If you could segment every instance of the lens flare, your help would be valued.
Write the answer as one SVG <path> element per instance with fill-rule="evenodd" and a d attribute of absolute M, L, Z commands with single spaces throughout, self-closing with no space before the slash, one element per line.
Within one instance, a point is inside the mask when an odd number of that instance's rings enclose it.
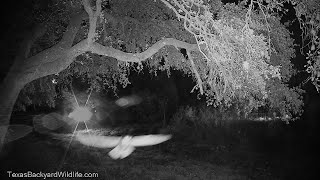
<path fill-rule="evenodd" d="M 77 107 L 74 111 L 69 114 L 68 117 L 73 119 L 79 122 L 82 122 L 87 121 L 91 118 L 92 114 L 90 110 L 86 107 Z"/>

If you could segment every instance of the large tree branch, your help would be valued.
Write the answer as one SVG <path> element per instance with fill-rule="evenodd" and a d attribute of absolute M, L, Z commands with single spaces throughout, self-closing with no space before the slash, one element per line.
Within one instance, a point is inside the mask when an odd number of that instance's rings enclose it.
<path fill-rule="evenodd" d="M 189 51 L 195 51 L 199 50 L 197 44 L 191 44 L 171 38 L 166 38 L 159 41 L 150 47 L 145 51 L 141 53 L 126 53 L 111 47 L 107 47 L 95 42 L 89 47 L 88 51 L 89 51 L 96 54 L 101 55 L 107 56 L 115 58 L 120 61 L 131 62 L 141 62 L 149 58 L 157 52 L 162 48 L 167 45 L 171 45 L 176 47 L 177 48 L 183 48 Z"/>
<path fill-rule="evenodd" d="M 170 45 L 181 48 L 185 49 L 189 52 L 198 50 L 197 44 L 191 44 L 171 38 L 162 39 L 149 48 L 145 51 L 141 53 L 126 53 L 111 47 L 107 47 L 93 41 L 92 44 L 88 44 L 88 39 L 80 42 L 70 48 L 73 42 L 76 33 L 80 25 L 81 21 L 84 17 L 84 13 L 78 13 L 72 17 L 67 29 L 63 37 L 61 42 L 54 46 L 28 59 L 28 63 L 21 67 L 23 73 L 20 73 L 19 79 L 23 79 L 24 82 L 29 82 L 33 80 L 47 75 L 59 73 L 70 65 L 76 57 L 88 51 L 97 54 L 112 57 L 118 59 L 119 61 L 134 62 L 140 62 L 146 60 L 156 53 L 165 46 Z M 96 16 L 98 16 L 100 10 L 97 7 Z M 97 6 L 101 8 L 101 4 L 97 1 Z M 90 15 L 90 11 L 86 12 Z"/>
<path fill-rule="evenodd" d="M 195 72 L 195 76 L 197 80 L 197 85 L 200 91 L 200 94 L 203 94 L 204 93 L 203 88 L 203 82 L 202 82 L 200 74 L 199 74 L 195 64 L 192 57 L 191 52 L 187 50 L 187 54 L 191 64 L 191 66 L 192 67 L 194 74 Z M 192 90 L 191 92 L 193 92 Z"/>
<path fill-rule="evenodd" d="M 28 58 L 31 48 L 33 44 L 36 40 L 44 35 L 46 31 L 47 27 L 45 24 L 41 24 L 37 26 L 36 27 L 33 32 L 31 36 L 31 38 L 26 45 L 22 44 L 21 49 L 25 52 L 22 52 L 24 56 L 23 57 L 24 59 Z"/>
<path fill-rule="evenodd" d="M 68 26 L 64 34 L 63 35 L 62 39 L 59 44 L 60 44 L 61 48 L 70 48 L 73 44 L 74 40 L 78 30 L 80 27 L 82 20 L 84 20 L 87 16 L 86 12 L 82 10 L 82 11 L 75 13 L 71 16 L 69 25 Z"/>
<path fill-rule="evenodd" d="M 22 81 L 29 82 L 42 77 L 53 74 L 57 74 L 65 69 L 74 61 L 76 57 L 86 52 L 88 48 L 87 44 L 87 40 L 83 40 L 78 43 L 70 48 L 60 52 L 60 57 L 54 61 L 49 61 L 42 64 L 38 67 L 31 70 L 32 73 L 27 73 L 22 76 L 21 77 Z"/>
<path fill-rule="evenodd" d="M 96 0 L 96 11 L 93 11 L 89 2 L 91 0 L 84 0 L 82 1 L 85 9 L 89 16 L 89 25 L 90 23 L 89 30 L 87 39 L 88 43 L 88 47 L 89 46 L 95 41 L 94 36 L 95 38 L 95 33 L 97 24 L 97 20 L 101 12 L 101 0 Z"/>
<path fill-rule="evenodd" d="M 9 73 L 11 72 L 14 74 L 18 71 L 25 60 L 29 55 L 30 54 L 30 50 L 34 42 L 45 33 L 47 28 L 44 24 L 41 24 L 37 26 L 31 31 L 32 32 L 26 33 L 24 40 L 20 43 L 20 46 L 17 54 L 14 60 L 14 62 L 12 66 L 10 68 Z"/>
<path fill-rule="evenodd" d="M 204 92 L 202 87 L 203 83 L 193 61 L 191 54 L 192 51 L 199 51 L 198 46 L 197 44 L 191 44 L 172 38 L 166 38 L 159 41 L 153 45 L 145 51 L 141 53 L 126 53 L 111 47 L 106 47 L 98 43 L 93 43 L 90 49 L 88 50 L 93 53 L 106 56 L 113 57 L 120 61 L 131 62 L 140 62 L 146 60 L 156 53 L 162 48 L 165 46 L 170 45 L 174 46 L 177 48 L 182 48 L 186 49 L 191 65 L 192 69 L 195 74 L 196 79 L 197 81 L 197 85 L 199 88 L 201 94 L 205 93 Z"/>
<path fill-rule="evenodd" d="M 74 41 L 74 39 L 82 21 L 85 17 L 86 13 L 84 12 L 80 12 L 73 15 L 61 41 L 57 44 L 52 47 L 41 52 L 31 57 L 26 60 L 27 62 L 20 66 L 19 71 L 15 73 L 21 73 L 21 77 L 27 74 L 34 73 L 41 65 L 45 63 L 52 62 L 62 57 L 63 57 L 64 52 L 68 50 L 72 45 Z"/>
<path fill-rule="evenodd" d="M 177 48 L 184 48 L 189 52 L 194 51 L 198 51 L 198 47 L 197 44 L 191 44 L 171 38 L 167 38 L 159 41 L 145 51 L 141 53 L 127 53 L 111 47 L 107 47 L 95 42 L 91 46 L 87 47 L 87 41 L 83 40 L 75 45 L 69 49 L 61 52 L 61 57 L 55 61 L 46 62 L 39 67 L 36 72 L 31 75 L 27 75 L 23 76 L 24 81 L 29 82 L 33 80 L 47 75 L 59 73 L 70 65 L 74 60 L 78 56 L 88 51 L 96 54 L 115 58 L 120 61 L 131 62 L 141 62 L 146 60 L 156 53 L 165 46 L 170 45 L 174 46 Z M 35 71 L 35 69 L 32 70 Z"/>
<path fill-rule="evenodd" d="M 92 17 L 94 13 L 92 9 L 90 4 L 90 0 L 82 0 L 82 3 L 86 12 L 88 13 L 89 17 Z"/>

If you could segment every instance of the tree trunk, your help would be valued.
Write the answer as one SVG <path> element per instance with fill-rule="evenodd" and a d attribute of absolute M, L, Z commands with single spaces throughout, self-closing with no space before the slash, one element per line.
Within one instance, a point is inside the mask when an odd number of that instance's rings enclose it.
<path fill-rule="evenodd" d="M 15 103 L 21 90 L 25 84 L 24 82 L 19 82 L 19 80 L 13 75 L 8 75 L 3 82 L 0 87 L 0 100 L 1 98 L 0 105 L 0 154 L 4 144 L 5 136 L 7 132 L 8 124 L 9 126 L 12 111 Z"/>
<path fill-rule="evenodd" d="M 20 49 L 12 67 L 10 68 L 9 72 L 0 86 L 0 136 L 0 154 L 3 146 L 12 111 L 15 103 L 22 88 L 28 83 L 36 79 L 52 74 L 60 72 L 71 64 L 75 57 L 85 52 L 87 47 L 84 40 L 71 47 L 76 34 L 85 15 L 84 11 L 80 11 L 73 15 L 61 41 L 54 46 L 41 52 L 34 56 L 27 58 L 33 42 L 44 34 L 45 30 L 45 26 L 40 26 L 32 33 L 27 34 L 25 40 L 21 44 Z"/>

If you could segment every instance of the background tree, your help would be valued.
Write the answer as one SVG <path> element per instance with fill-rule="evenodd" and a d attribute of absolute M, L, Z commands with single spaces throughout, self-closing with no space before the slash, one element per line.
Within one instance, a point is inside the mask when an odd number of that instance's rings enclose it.
<path fill-rule="evenodd" d="M 302 30 L 301 39 L 302 37 L 302 42 L 300 50 L 302 54 L 306 56 L 308 61 L 305 66 L 307 71 L 310 75 L 308 79 L 304 83 L 310 80 L 315 87 L 318 92 L 320 91 L 320 83 L 319 85 L 320 79 L 320 39 L 319 35 L 320 29 L 320 2 L 313 0 L 309 1 L 303 0 L 301 1 L 291 1 L 295 6 L 296 15 L 300 25 L 300 29 Z"/>
<path fill-rule="evenodd" d="M 290 61 L 295 55 L 293 40 L 289 32 L 281 22 L 281 15 L 284 11 L 283 5 L 286 1 L 275 0 L 269 1 L 258 0 L 254 1 L 245 0 L 235 4 L 224 4 L 219 1 L 186 0 L 130 1 L 126 0 L 118 1 L 85 0 L 81 1 L 53 0 L 48 2 L 48 9 L 35 8 L 32 24 L 38 24 L 31 33 L 25 35 L 14 62 L 2 83 L 0 91 L 2 101 L 0 107 L 2 129 L 0 135 L 2 145 L 12 110 L 17 99 L 17 108 L 23 109 L 27 104 L 44 103 L 54 107 L 55 98 L 60 90 L 67 89 L 75 76 L 82 78 L 90 83 L 90 88 L 98 91 L 111 89 L 116 92 L 118 83 L 124 87 L 131 83 L 128 78 L 132 71 L 142 72 L 142 68 L 148 68 L 149 72 L 157 76 L 157 71 L 166 71 L 169 76 L 172 70 L 178 70 L 192 77 L 196 84 L 194 89 L 199 91 L 200 97 L 207 98 L 207 104 L 217 106 L 223 104 L 229 106 L 234 102 L 241 102 L 244 106 L 243 110 L 249 112 L 253 109 L 266 105 L 284 114 L 300 114 L 302 109 L 301 89 L 289 87 L 288 82 L 290 78 L 294 73 L 293 66 Z M 40 6 L 41 2 L 36 2 L 35 7 Z"/>

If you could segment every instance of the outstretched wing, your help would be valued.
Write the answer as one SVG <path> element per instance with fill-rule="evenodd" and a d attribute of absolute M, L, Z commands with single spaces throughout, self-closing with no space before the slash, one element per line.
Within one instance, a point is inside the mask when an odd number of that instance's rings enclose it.
<path fill-rule="evenodd" d="M 117 136 L 107 136 L 91 135 L 77 134 L 76 137 L 77 140 L 81 143 L 85 145 L 90 146 L 101 148 L 110 148 L 114 147 L 118 145 L 121 139 L 121 137 Z"/>
<path fill-rule="evenodd" d="M 161 134 L 157 135 L 148 135 L 136 136 L 132 137 L 130 145 L 137 147 L 142 146 L 150 146 L 154 145 L 159 144 L 170 139 L 173 136 L 171 135 L 164 135 Z"/>

